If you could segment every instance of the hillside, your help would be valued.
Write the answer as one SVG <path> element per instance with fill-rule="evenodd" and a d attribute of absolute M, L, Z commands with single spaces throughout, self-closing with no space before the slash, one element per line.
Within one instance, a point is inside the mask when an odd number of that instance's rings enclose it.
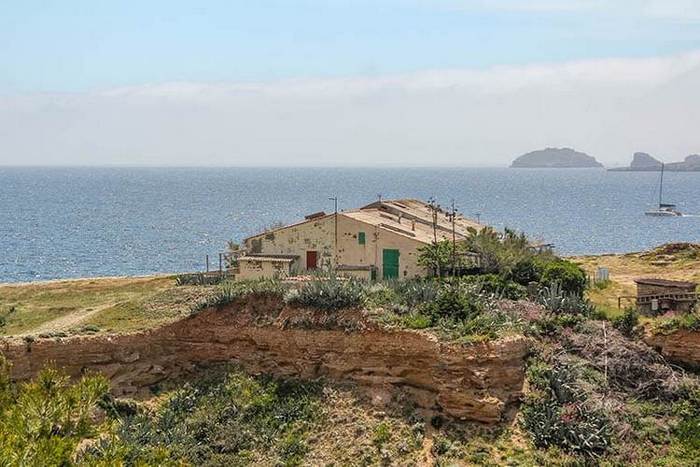
<path fill-rule="evenodd" d="M 647 346 L 643 330 L 616 309 L 616 295 L 630 292 L 633 278 L 643 274 L 682 279 L 700 279 L 700 247 L 686 244 L 666 245 L 650 252 L 573 258 L 589 272 L 600 266 L 610 267 L 611 281 L 586 291 L 593 304 L 574 294 L 585 277 L 570 263 L 545 254 L 535 255 L 505 242 L 498 247 L 497 274 L 442 281 L 414 281 L 367 284 L 321 278 L 302 285 L 267 281 L 230 283 L 208 286 L 183 285 L 173 277 L 102 279 L 0 287 L 6 337 L 0 344 L 16 378 L 29 381 L 49 361 L 81 383 L 71 388 L 51 369 L 35 383 L 10 392 L 0 383 L 0 419 L 0 438 L 13 440 L 0 448 L 2 458 L 21 455 L 43 464 L 67 451 L 78 464 L 300 465 L 689 465 L 700 455 L 700 378 L 666 361 L 654 348 L 667 346 L 663 339 Z M 62 427 L 50 441 L 63 443 L 62 450 L 35 451 L 30 431 L 17 432 L 16 420 L 25 417 L 30 426 L 43 426 L 32 418 L 46 402 L 38 381 L 54 388 L 49 399 L 57 408 L 44 423 Z M 540 293 L 530 296 L 520 282 L 528 283 L 539 277 Z M 109 381 L 82 376 L 87 370 L 108 376 Z M 662 317 L 646 320 L 647 327 L 670 321 Z M 557 276 L 566 289 L 545 285 Z M 34 397 L 21 397 L 22 391 L 33 391 Z M 0 363 L 0 382 L 7 370 Z M 27 321 L 37 311 L 42 319 Z M 60 420 L 81 420 L 75 426 Z"/>
<path fill-rule="evenodd" d="M 518 157 L 511 163 L 511 168 L 587 168 L 604 167 L 595 158 L 584 153 L 576 151 L 570 148 L 547 148 L 542 150 L 533 151 Z"/>

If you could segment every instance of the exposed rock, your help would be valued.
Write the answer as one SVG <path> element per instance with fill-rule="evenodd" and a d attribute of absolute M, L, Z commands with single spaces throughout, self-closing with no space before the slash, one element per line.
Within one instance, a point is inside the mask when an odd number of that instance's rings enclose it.
<path fill-rule="evenodd" d="M 593 157 L 570 148 L 547 148 L 545 149 L 531 152 L 523 155 L 515 159 L 510 167 L 514 168 L 585 168 L 602 167 L 604 166 Z"/>
<path fill-rule="evenodd" d="M 524 379 L 524 360 L 528 350 L 528 338 L 514 337 L 469 345 L 444 343 L 424 331 L 388 330 L 368 320 L 357 310 L 352 326 L 349 311 L 334 325 L 325 321 L 322 328 L 312 328 L 314 321 L 308 315 L 321 313 L 308 310 L 281 309 L 279 303 L 268 303 L 260 299 L 249 300 L 218 309 L 207 309 L 197 315 L 152 331 L 122 336 L 87 336 L 61 340 L 39 339 L 29 344 L 19 340 L 5 342 L 2 351 L 13 363 L 13 378 L 21 380 L 30 378 L 51 361 L 74 377 L 89 371 L 98 371 L 110 378 L 116 395 L 146 395 L 150 386 L 167 379 L 191 375 L 198 365 L 235 361 L 251 374 L 264 373 L 287 377 L 316 378 L 321 377 L 358 383 L 374 393 L 401 390 L 420 407 L 453 417 L 491 423 L 498 422 L 509 404 L 520 398 Z M 291 318 L 297 314 L 307 317 L 297 323 Z"/>
<path fill-rule="evenodd" d="M 652 333 L 647 333 L 644 339 L 646 343 L 654 348 L 670 361 L 694 368 L 700 368 L 700 332 L 687 330 L 678 330 L 668 334 Z"/>

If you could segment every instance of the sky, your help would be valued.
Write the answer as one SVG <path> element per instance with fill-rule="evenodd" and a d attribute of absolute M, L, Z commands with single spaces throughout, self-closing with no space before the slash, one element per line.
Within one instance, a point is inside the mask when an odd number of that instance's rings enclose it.
<path fill-rule="evenodd" d="M 415 166 L 505 166 L 518 155 L 545 147 L 575 147 L 612 166 L 627 164 L 638 150 L 671 162 L 700 151 L 700 0 L 396 0 L 202 1 L 0 0 L 0 165 Z"/>

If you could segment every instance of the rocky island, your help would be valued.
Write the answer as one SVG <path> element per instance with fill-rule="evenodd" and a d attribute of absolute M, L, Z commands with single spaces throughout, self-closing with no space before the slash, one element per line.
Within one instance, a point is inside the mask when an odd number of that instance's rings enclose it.
<path fill-rule="evenodd" d="M 540 150 L 530 152 L 515 159 L 511 165 L 511 168 L 598 168 L 604 166 L 593 157 L 570 148 L 547 148 Z"/>
<path fill-rule="evenodd" d="M 662 162 L 648 154 L 642 152 L 638 152 L 634 154 L 632 161 L 628 167 L 612 168 L 608 170 L 612 171 L 657 171 L 661 170 Z M 684 161 L 668 163 L 664 164 L 664 170 L 669 171 L 683 172 L 692 171 L 700 171 L 700 155 L 694 154 L 686 157 Z"/>

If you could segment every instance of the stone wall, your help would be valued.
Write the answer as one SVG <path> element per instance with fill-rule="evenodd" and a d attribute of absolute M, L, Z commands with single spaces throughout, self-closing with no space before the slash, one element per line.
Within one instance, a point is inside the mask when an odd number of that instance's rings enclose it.
<path fill-rule="evenodd" d="M 33 342 L 5 341 L 1 350 L 13 363 L 13 378 L 21 380 L 30 378 L 51 361 L 72 376 L 78 376 L 86 371 L 99 371 L 111 379 L 116 395 L 147 395 L 149 387 L 166 379 L 191 375 L 197 365 L 236 361 L 248 372 L 307 378 L 325 377 L 332 380 L 353 382 L 375 393 L 403 392 L 420 407 L 452 417 L 489 423 L 499 422 L 509 404 L 517 401 L 521 395 L 524 378 L 524 362 L 529 341 L 522 336 L 464 346 L 439 342 L 435 337 L 425 332 L 385 329 L 364 319 L 360 311 L 329 315 L 311 311 L 284 308 L 276 299 L 256 298 L 219 309 L 207 309 L 197 315 L 149 332 L 129 335 L 80 337 L 60 340 L 40 339 Z"/>

